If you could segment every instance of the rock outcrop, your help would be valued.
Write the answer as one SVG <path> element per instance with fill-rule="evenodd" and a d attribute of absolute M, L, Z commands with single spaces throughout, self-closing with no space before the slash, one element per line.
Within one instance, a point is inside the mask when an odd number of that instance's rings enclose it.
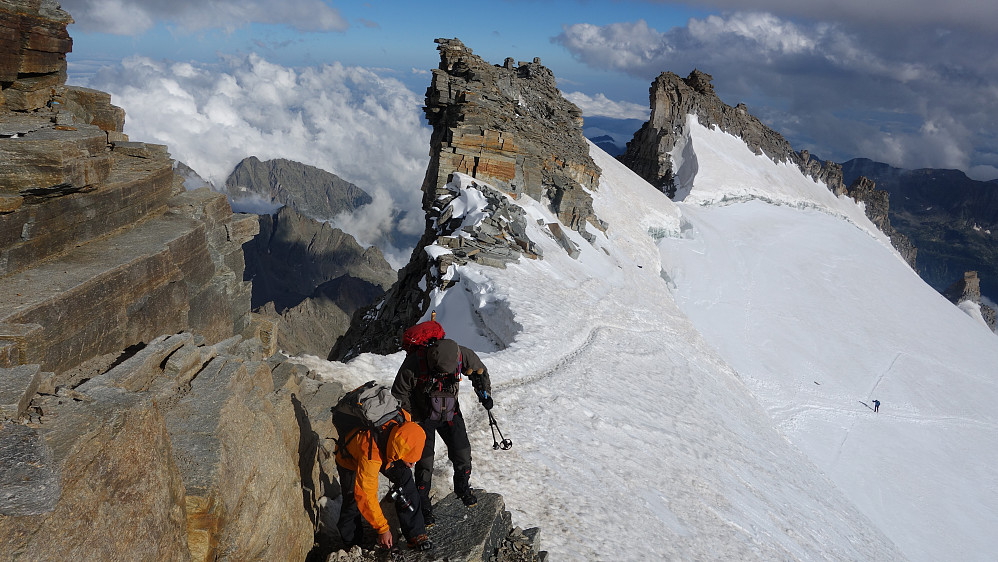
<path fill-rule="evenodd" d="M 977 305 L 980 309 L 982 316 L 989 327 L 993 331 L 998 331 L 998 315 L 995 310 L 982 302 L 980 288 L 980 280 L 976 271 L 969 271 L 965 273 L 963 278 L 957 281 L 941 293 L 953 303 L 958 305 L 962 302 L 969 301 Z"/>
<path fill-rule="evenodd" d="M 864 204 L 865 214 L 878 229 L 889 237 L 893 245 L 912 269 L 916 269 L 917 250 L 909 238 L 895 229 L 891 223 L 889 212 L 890 205 L 888 192 L 876 188 L 875 182 L 861 175 L 847 188 L 846 193 L 853 199 Z"/>
<path fill-rule="evenodd" d="M 784 138 L 750 114 L 743 103 L 733 107 L 724 104 L 715 93 L 710 75 L 695 69 L 685 80 L 672 72 L 663 72 L 653 82 L 650 89 L 651 117 L 627 144 L 626 153 L 617 158 L 650 183 L 672 197 L 676 191 L 673 166 L 669 153 L 685 132 L 687 115 L 694 114 L 703 126 L 716 126 L 728 133 L 741 138 L 757 154 L 764 154 L 775 162 L 791 162 L 800 168 L 804 174 L 824 183 L 837 193 L 842 193 L 842 179 L 841 168 L 838 164 L 812 159 L 807 151 L 796 152 Z"/>
<path fill-rule="evenodd" d="M 0 344 L 6 365 L 39 364 L 45 371 L 62 372 L 89 359 L 148 341 L 161 334 L 188 329 L 215 342 L 243 331 L 247 327 L 250 287 L 242 281 L 242 244 L 257 232 L 255 217 L 233 215 L 224 196 L 204 190 L 186 193 L 177 184 L 166 147 L 129 141 L 122 131 L 125 112 L 111 104 L 109 94 L 65 85 L 65 55 L 72 44 L 65 29 L 71 18 L 50 1 L 0 2 L 0 26 L 11 40 L 12 54 L 0 59 L 4 104 L 0 109 L 0 216 L 0 292 L 6 296 L 0 307 Z M 30 105 L 18 93 L 32 92 Z"/>
<path fill-rule="evenodd" d="M 602 229 L 592 210 L 592 202 L 585 190 L 597 190 L 600 171 L 589 155 L 588 145 L 583 135 L 581 110 L 561 96 L 552 72 L 537 60 L 515 64 L 510 57 L 501 65 L 491 65 L 476 55 L 458 39 L 437 39 L 441 60 L 427 92 L 425 111 L 433 130 L 430 149 L 431 159 L 423 185 L 424 210 L 429 209 L 437 189 L 447 183 L 450 172 L 460 172 L 488 183 L 516 198 L 522 194 L 549 203 L 563 224 L 584 233 L 586 223 Z"/>
<path fill-rule="evenodd" d="M 257 312 L 281 318 L 277 341 L 278 348 L 292 355 L 303 353 L 324 357 L 348 328 L 351 315 L 358 309 L 369 305 L 383 295 L 397 279 L 397 274 L 376 247 L 361 248 L 353 237 L 325 223 L 310 219 L 286 205 L 274 215 L 260 215 L 259 220 L 259 234 L 243 246 L 246 262 L 245 279 L 252 281 L 252 305 Z"/>
<path fill-rule="evenodd" d="M 301 432 L 290 397 L 298 388 L 290 384 L 276 390 L 259 340 L 244 340 L 238 336 L 212 346 L 199 345 L 193 333 L 159 337 L 122 362 L 76 386 L 59 386 L 35 397 L 31 407 L 31 424 L 17 427 L 28 433 L 35 458 L 34 473 L 22 478 L 22 494 L 6 500 L 0 521 L 0 539 L 8 556 L 38 559 L 100 559 L 239 560 L 252 558 L 303 559 L 313 544 L 313 525 L 303 507 L 298 451 Z M 46 490 L 52 481 L 61 492 L 43 509 L 22 509 L 23 500 Z"/>
<path fill-rule="evenodd" d="M 399 273 L 399 280 L 377 304 L 357 312 L 349 330 L 330 353 L 328 358 L 340 360 L 366 352 L 388 354 L 399 350 L 402 331 L 428 312 L 430 290 L 451 284 L 447 271 L 451 264 L 473 263 L 495 267 L 523 257 L 540 258 L 538 251 L 524 235 L 525 218 L 519 207 L 507 203 L 523 195 L 548 203 L 561 222 L 591 240 L 587 225 L 605 231 L 606 225 L 595 216 L 587 190 L 596 190 L 601 172 L 590 157 L 582 129 L 581 111 L 559 94 L 552 72 L 537 61 L 515 64 L 508 58 L 503 65 L 489 65 L 457 39 L 437 39 L 441 62 L 428 89 L 425 110 L 432 127 L 430 161 L 422 187 L 427 227 L 409 262 Z M 460 185 L 476 182 L 488 203 L 481 209 L 488 217 L 475 227 L 465 227 L 454 217 L 452 205 Z M 549 228 L 569 254 L 576 255 L 577 249 L 556 223 Z M 433 245 L 450 250 L 430 255 L 426 250 Z"/>
<path fill-rule="evenodd" d="M 0 93 L 0 354 L 0 559 L 147 559 L 154 560 L 303 559 L 313 546 L 317 494 L 306 494 L 302 485 L 319 456 L 302 455 L 303 415 L 295 409 L 298 377 L 274 387 L 273 376 L 284 363 L 263 361 L 274 354 L 274 326 L 250 314 L 250 284 L 243 280 L 243 245 L 258 232 L 257 216 L 233 215 L 225 196 L 205 189 L 185 191 L 164 146 L 129 141 L 122 131 L 125 112 L 111 104 L 109 94 L 65 85 L 65 55 L 72 45 L 65 28 L 72 19 L 53 2 L 37 0 L 0 0 Z"/>

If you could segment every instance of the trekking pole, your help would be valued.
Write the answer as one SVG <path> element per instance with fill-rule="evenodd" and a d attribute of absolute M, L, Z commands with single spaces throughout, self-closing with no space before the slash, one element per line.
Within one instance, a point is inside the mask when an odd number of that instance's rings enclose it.
<path fill-rule="evenodd" d="M 512 440 L 504 438 L 495 418 L 490 409 L 488 412 L 490 427 L 492 431 L 494 442 L 493 449 L 496 450 L 502 449 L 503 450 L 508 450 L 512 448 Z M 496 441 L 496 431 L 498 435 L 501 441 Z"/>

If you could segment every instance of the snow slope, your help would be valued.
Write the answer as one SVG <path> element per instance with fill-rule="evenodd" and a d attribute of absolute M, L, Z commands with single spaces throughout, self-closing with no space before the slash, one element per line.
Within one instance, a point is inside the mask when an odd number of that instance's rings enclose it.
<path fill-rule="evenodd" d="M 917 277 L 864 218 L 849 213 L 850 199 L 838 199 L 790 166 L 776 165 L 750 152 L 738 139 L 690 121 L 690 137 L 699 170 L 680 209 L 690 225 L 683 238 L 665 238 L 660 245 L 666 272 L 673 283 L 676 301 L 706 340 L 733 367 L 780 429 L 912 560 L 995 560 L 998 548 L 998 484 L 998 338 L 971 315 L 952 305 Z M 738 204 L 720 204 L 731 192 L 741 196 Z M 872 399 L 882 401 L 879 415 L 872 412 Z"/>
<path fill-rule="evenodd" d="M 743 375 L 732 368 L 742 356 L 751 357 L 764 339 L 769 371 L 788 372 L 795 365 L 783 359 L 806 355 L 808 334 L 784 332 L 779 322 L 806 313 L 807 323 L 842 322 L 836 328 L 872 338 L 878 332 L 864 325 L 853 328 L 849 312 L 831 317 L 818 310 L 797 311 L 749 294 L 741 304 L 754 312 L 747 320 L 721 314 L 699 316 L 676 305 L 721 300 L 745 278 L 729 275 L 724 263 L 744 250 L 746 268 L 756 263 L 750 256 L 768 253 L 770 217 L 761 215 L 754 239 L 727 235 L 732 218 L 710 214 L 715 207 L 677 205 L 594 146 L 590 148 L 604 175 L 593 201 L 597 214 L 611 226 L 592 245 L 570 232 L 583 253 L 573 261 L 533 219 L 556 220 L 542 205 L 525 198 L 516 201 L 528 212 L 528 234 L 543 250 L 544 260 L 522 260 L 504 270 L 464 266 L 454 272 L 457 285 L 434 297 L 438 317 L 451 337 L 478 350 L 491 371 L 500 429 L 515 443 L 510 451 L 493 451 L 491 430 L 469 387 L 461 390 L 475 457 L 473 485 L 503 494 L 517 526 L 542 526 L 542 545 L 557 560 L 838 560 L 919 558 L 915 552 L 901 552 L 882 530 L 891 530 L 858 500 L 857 488 L 834 479 L 847 468 L 870 470 L 870 459 L 837 454 L 842 470 L 833 471 L 822 465 L 828 434 L 811 435 L 809 424 L 774 423 L 783 382 L 770 376 L 771 397 L 756 368 Z M 741 194 L 730 199 L 749 202 L 719 207 L 752 224 L 751 214 L 776 209 L 796 213 L 799 237 L 827 231 L 832 244 L 867 244 L 880 250 L 860 253 L 856 283 L 868 282 L 867 269 L 885 268 L 902 277 L 901 262 L 874 236 L 844 219 L 856 215 L 846 206 L 830 215 L 802 195 L 794 207 L 776 207 Z M 304 358 L 311 368 L 353 384 L 374 378 L 390 385 L 403 355 L 384 356 L 363 355 L 345 365 Z M 814 307 L 839 308 L 838 287 L 824 285 L 826 277 L 809 275 L 806 284 L 815 294 Z M 888 464 L 893 472 L 867 475 L 870 480 L 889 479 L 897 485 L 918 484 L 915 467 Z M 438 498 L 450 491 L 450 469 L 443 454 L 438 454 L 434 492 Z M 884 422 L 901 399 L 880 386 Z M 691 142 L 701 174 L 712 166 L 695 136 Z M 752 333 L 725 347 L 728 323 Z M 830 374 L 821 381 L 828 391 L 850 396 Z M 716 267 L 697 278 L 695 254 Z M 467 218 L 476 214 L 471 194 L 461 199 Z M 473 180 L 458 176 L 459 187 L 473 192 Z M 945 316 L 959 331 L 965 327 L 960 316 Z M 859 410 L 845 427 L 861 427 Z M 845 232 L 860 234 L 842 242 L 836 237 Z M 690 297 L 692 289 L 717 296 Z M 775 266 L 784 263 L 775 253 L 769 259 Z M 849 398 L 855 406 L 869 393 Z M 849 305 L 869 309 L 872 301 Z M 806 437 L 792 445 L 786 438 Z"/>

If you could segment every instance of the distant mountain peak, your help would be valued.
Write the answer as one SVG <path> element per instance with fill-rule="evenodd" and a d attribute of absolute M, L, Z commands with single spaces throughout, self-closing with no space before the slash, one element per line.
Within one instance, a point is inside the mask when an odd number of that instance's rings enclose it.
<path fill-rule="evenodd" d="M 240 199 L 252 195 L 266 199 L 275 204 L 291 206 L 304 215 L 317 220 L 328 220 L 345 211 L 352 211 L 370 203 L 373 199 L 367 192 L 333 173 L 313 166 L 282 158 L 262 161 L 255 156 L 249 156 L 237 164 L 224 184 L 237 207 Z"/>
<path fill-rule="evenodd" d="M 684 133 L 687 115 L 695 114 L 701 124 L 709 127 L 716 126 L 721 130 L 740 138 L 757 154 L 764 154 L 775 162 L 791 162 L 800 168 L 804 174 L 824 183 L 836 193 L 843 193 L 841 168 L 838 164 L 811 158 L 807 150 L 795 151 L 786 139 L 749 113 L 745 104 L 740 103 L 733 107 L 723 103 L 715 93 L 710 75 L 695 68 L 685 79 L 671 72 L 663 72 L 653 82 L 650 89 L 651 117 L 627 144 L 627 151 L 618 159 L 653 185 L 673 197 L 676 191 L 672 158 L 669 154 Z"/>

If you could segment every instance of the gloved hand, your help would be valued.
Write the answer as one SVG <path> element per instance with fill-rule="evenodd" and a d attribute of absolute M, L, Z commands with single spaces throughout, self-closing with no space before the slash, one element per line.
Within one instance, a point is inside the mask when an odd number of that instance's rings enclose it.
<path fill-rule="evenodd" d="M 480 400 L 481 403 L 486 410 L 490 410 L 493 408 L 494 402 L 491 396 L 485 394 L 484 397 L 481 397 Z"/>

